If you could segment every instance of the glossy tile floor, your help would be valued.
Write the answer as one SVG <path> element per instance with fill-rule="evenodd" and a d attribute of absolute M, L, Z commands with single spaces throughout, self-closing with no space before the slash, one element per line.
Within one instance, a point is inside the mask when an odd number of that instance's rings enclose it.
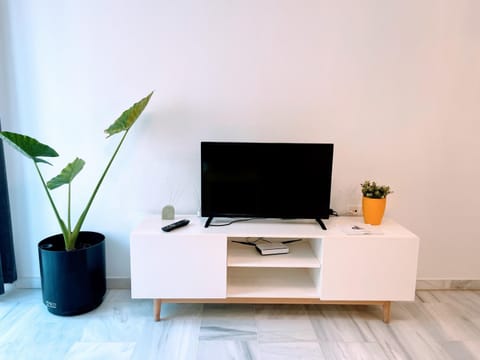
<path fill-rule="evenodd" d="M 129 290 L 109 290 L 103 304 L 93 312 L 75 317 L 59 317 L 48 313 L 41 301 L 41 290 L 11 289 L 0 297 L 0 359 L 142 359 L 201 359 L 399 359 L 480 359 L 480 291 L 454 290 L 418 291 L 415 303 L 392 303 L 392 320 L 390 324 L 383 324 L 381 308 L 374 306 L 296 305 L 235 305 L 165 304 L 162 308 L 162 322 L 152 322 L 152 302 L 148 300 L 131 300 Z"/>

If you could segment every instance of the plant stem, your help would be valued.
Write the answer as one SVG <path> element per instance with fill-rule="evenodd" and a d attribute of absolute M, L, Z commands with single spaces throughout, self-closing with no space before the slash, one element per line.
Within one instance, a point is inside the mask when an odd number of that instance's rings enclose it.
<path fill-rule="evenodd" d="M 56 206 L 52 198 L 47 186 L 38 166 L 37 162 L 34 161 L 34 164 L 43 186 L 51 205 L 53 209 L 58 222 L 61 228 L 63 235 L 66 249 L 68 250 L 68 244 L 70 235 L 70 231 L 66 228 L 65 224 L 61 218 L 58 211 Z"/>
<path fill-rule="evenodd" d="M 69 182 L 68 185 L 68 230 L 70 234 L 71 232 L 71 182 Z"/>
<path fill-rule="evenodd" d="M 73 231 L 71 235 L 71 241 L 75 244 L 77 238 L 81 228 L 85 220 L 87 214 L 100 187 L 105 177 L 123 142 L 129 130 L 128 128 L 122 137 L 113 154 L 105 169 L 96 186 L 91 197 L 90 198 L 86 206 L 78 220 Z"/>

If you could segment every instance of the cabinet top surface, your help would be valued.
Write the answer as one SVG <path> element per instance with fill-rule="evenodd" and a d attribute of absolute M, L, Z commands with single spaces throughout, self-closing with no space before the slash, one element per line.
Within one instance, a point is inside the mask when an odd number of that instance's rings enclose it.
<path fill-rule="evenodd" d="M 174 220 L 162 220 L 160 215 L 152 215 L 143 220 L 133 231 L 131 235 L 150 235 L 154 234 L 168 236 L 208 236 L 217 235 L 221 237 L 272 237 L 287 238 L 300 237 L 307 238 L 358 237 L 364 236 L 373 237 L 417 237 L 413 233 L 390 219 L 384 219 L 381 225 L 371 226 L 364 224 L 362 217 L 331 217 L 327 220 L 323 220 L 328 230 L 322 230 L 318 223 L 312 220 L 255 219 L 237 222 L 224 226 L 217 225 L 226 224 L 237 219 L 215 218 L 212 224 L 217 226 L 204 227 L 207 218 L 195 216 L 179 216 Z M 167 233 L 160 228 L 180 219 L 190 219 L 190 224 Z"/>

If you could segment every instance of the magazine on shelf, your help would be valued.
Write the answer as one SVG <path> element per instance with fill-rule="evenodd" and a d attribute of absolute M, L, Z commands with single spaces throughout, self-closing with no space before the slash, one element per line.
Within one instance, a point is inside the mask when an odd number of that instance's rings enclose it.
<path fill-rule="evenodd" d="M 367 224 L 354 224 L 343 227 L 343 232 L 348 235 L 382 235 L 383 233 L 382 229 L 378 226 L 375 226 Z"/>

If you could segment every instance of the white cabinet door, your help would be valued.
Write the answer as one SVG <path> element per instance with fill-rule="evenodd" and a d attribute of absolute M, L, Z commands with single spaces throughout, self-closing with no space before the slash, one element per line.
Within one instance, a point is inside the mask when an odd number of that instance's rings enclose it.
<path fill-rule="evenodd" d="M 323 240 L 320 294 L 322 300 L 375 300 L 414 301 L 419 240 L 416 236 L 389 237 L 385 236 L 347 236 L 340 237 L 331 237 Z"/>
<path fill-rule="evenodd" d="M 131 246 L 131 289 L 133 298 L 168 298 L 172 299 L 179 298 L 185 299 L 192 298 L 226 298 L 226 264 L 227 244 L 226 237 L 215 235 L 204 236 L 178 233 L 133 233 L 130 240 Z"/>

